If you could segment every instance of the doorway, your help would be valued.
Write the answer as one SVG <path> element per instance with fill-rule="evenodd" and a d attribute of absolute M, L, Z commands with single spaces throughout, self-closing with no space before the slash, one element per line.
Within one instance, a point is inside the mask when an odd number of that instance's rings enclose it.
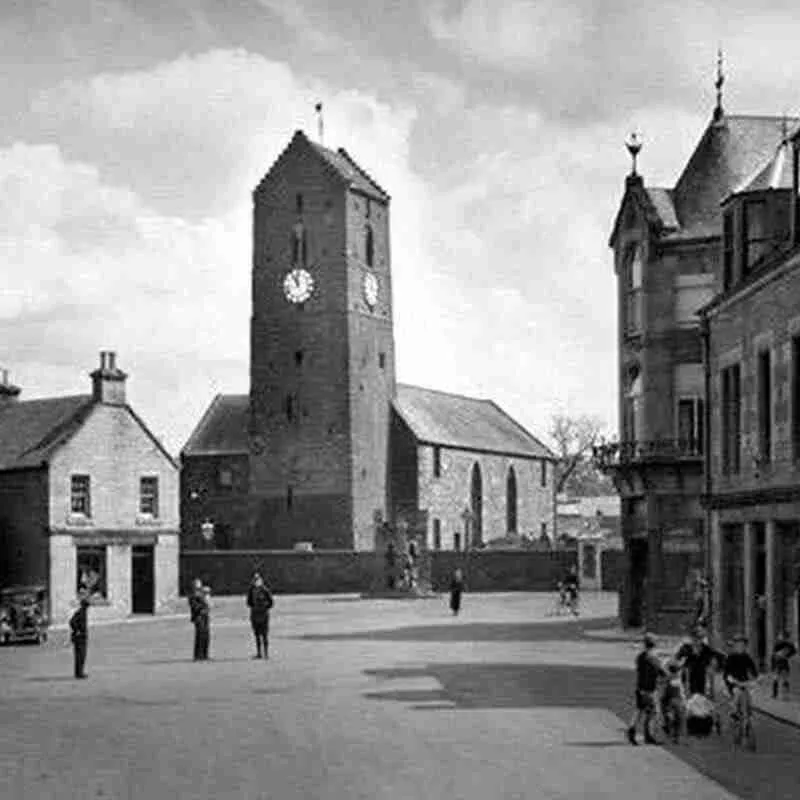
<path fill-rule="evenodd" d="M 133 545 L 132 550 L 132 610 L 134 614 L 154 614 L 155 601 L 154 560 L 154 545 Z"/>
<path fill-rule="evenodd" d="M 649 554 L 648 541 L 644 539 L 631 539 L 629 543 L 630 560 L 629 565 L 629 580 L 630 592 L 628 610 L 628 625 L 635 628 L 643 626 L 646 615 L 646 581 L 648 570 L 648 560 Z"/>

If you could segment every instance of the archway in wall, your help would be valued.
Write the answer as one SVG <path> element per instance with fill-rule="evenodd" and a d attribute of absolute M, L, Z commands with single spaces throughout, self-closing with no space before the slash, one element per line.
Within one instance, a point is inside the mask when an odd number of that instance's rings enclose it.
<path fill-rule="evenodd" d="M 483 542 L 483 509 L 482 486 L 482 478 L 480 466 L 477 462 L 473 466 L 471 477 L 470 499 L 470 508 L 472 516 L 472 542 L 474 546 L 480 546 Z"/>
<path fill-rule="evenodd" d="M 517 482 L 514 468 L 512 465 L 508 470 L 506 486 L 506 531 L 510 534 L 517 534 L 517 529 L 518 504 L 517 497 Z"/>

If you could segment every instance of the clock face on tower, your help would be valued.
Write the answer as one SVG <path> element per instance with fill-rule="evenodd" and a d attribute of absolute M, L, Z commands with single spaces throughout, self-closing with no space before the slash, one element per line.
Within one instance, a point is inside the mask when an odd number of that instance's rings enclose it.
<path fill-rule="evenodd" d="M 283 283 L 283 290 L 287 300 L 294 304 L 298 304 L 306 302 L 310 297 L 314 289 L 314 281 L 312 276 L 307 270 L 300 268 L 295 268 L 286 274 Z"/>
<path fill-rule="evenodd" d="M 377 302 L 379 288 L 377 276 L 371 272 L 365 274 L 363 281 L 363 290 L 365 299 L 370 308 L 374 308 Z"/>

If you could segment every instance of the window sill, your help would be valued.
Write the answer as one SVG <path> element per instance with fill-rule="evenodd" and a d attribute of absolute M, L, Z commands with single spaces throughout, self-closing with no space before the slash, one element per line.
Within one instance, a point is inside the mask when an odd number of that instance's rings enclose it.
<path fill-rule="evenodd" d="M 136 526 L 147 527 L 152 527 L 159 526 L 161 522 L 160 518 L 149 515 L 141 515 L 137 515 L 136 522 Z"/>
<path fill-rule="evenodd" d="M 66 522 L 68 526 L 79 527 L 91 527 L 95 524 L 92 518 L 88 516 L 80 514 L 69 513 L 66 517 Z"/>

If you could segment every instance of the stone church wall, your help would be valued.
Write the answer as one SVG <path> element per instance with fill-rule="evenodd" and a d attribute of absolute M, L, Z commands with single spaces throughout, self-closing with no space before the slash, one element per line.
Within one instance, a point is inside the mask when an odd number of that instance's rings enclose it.
<path fill-rule="evenodd" d="M 428 547 L 435 550 L 434 521 L 438 518 L 441 532 L 441 550 L 454 550 L 456 532 L 460 534 L 461 547 L 464 546 L 464 512 L 471 504 L 471 478 L 474 465 L 478 464 L 481 472 L 483 505 L 482 539 L 484 544 L 507 535 L 507 481 L 510 467 L 514 469 L 517 487 L 517 533 L 538 538 L 546 525 L 546 533 L 552 536 L 555 516 L 552 463 L 545 461 L 545 486 L 542 485 L 542 460 L 440 448 L 440 474 L 437 478 L 434 473 L 434 446 L 419 446 L 418 461 L 419 508 L 429 512 Z"/>

